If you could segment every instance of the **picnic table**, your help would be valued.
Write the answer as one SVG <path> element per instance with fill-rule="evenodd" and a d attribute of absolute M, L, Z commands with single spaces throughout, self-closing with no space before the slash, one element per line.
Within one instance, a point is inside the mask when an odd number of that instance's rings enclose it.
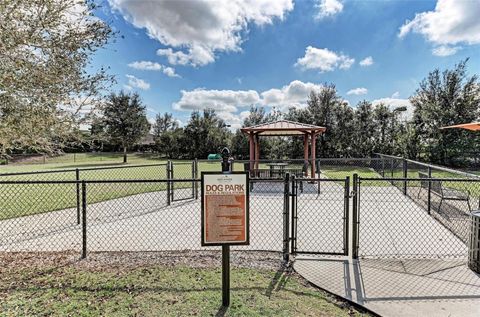
<path fill-rule="evenodd" d="M 270 170 L 270 177 L 273 177 L 278 176 L 283 177 L 285 169 L 289 164 L 284 162 L 279 162 L 273 163 L 266 163 Z"/>

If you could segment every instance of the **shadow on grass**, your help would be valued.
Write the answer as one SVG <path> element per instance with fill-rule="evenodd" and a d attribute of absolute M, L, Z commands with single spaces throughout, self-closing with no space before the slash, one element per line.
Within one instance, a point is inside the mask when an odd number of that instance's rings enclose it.
<path fill-rule="evenodd" d="M 277 291 L 283 290 L 285 289 L 285 285 L 286 285 L 291 275 L 292 271 L 292 270 L 291 266 L 287 266 L 283 265 L 279 267 L 269 285 L 266 290 L 265 295 L 270 298 L 273 292 L 274 291 L 279 292 Z"/>

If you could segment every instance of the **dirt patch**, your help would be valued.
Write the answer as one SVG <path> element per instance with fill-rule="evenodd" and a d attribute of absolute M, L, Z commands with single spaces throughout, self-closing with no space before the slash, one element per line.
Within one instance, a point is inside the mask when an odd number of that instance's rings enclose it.
<path fill-rule="evenodd" d="M 86 259 L 80 259 L 79 253 L 73 252 L 10 252 L 0 253 L 0 272 L 14 268 L 22 267 L 31 268 L 70 266 L 88 270 L 113 270 L 121 268 L 126 269 L 161 265 L 164 266 L 184 266 L 196 268 L 208 268 L 221 266 L 221 251 L 217 250 L 207 251 L 188 251 L 135 252 L 93 252 L 89 253 Z M 283 267 L 283 265 L 281 253 L 275 252 L 241 251 L 231 251 L 231 267 L 258 269 L 275 270 Z"/>

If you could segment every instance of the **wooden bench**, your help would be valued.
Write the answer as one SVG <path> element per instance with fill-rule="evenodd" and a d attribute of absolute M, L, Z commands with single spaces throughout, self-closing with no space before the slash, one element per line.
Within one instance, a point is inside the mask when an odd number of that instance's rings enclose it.
<path fill-rule="evenodd" d="M 470 198 L 470 193 L 467 189 L 467 192 L 462 191 L 455 189 L 446 187 L 445 189 L 442 185 L 442 181 L 438 180 L 433 181 L 423 180 L 428 178 L 433 179 L 433 178 L 428 176 L 428 174 L 421 172 L 419 172 L 420 183 L 420 187 L 428 190 L 430 185 L 431 194 L 432 193 L 440 197 L 439 212 L 441 211 L 441 205 L 444 200 L 465 201 L 467 202 L 469 210 L 471 213 Z M 417 199 L 420 195 L 420 190 L 419 190 L 417 197 Z"/>

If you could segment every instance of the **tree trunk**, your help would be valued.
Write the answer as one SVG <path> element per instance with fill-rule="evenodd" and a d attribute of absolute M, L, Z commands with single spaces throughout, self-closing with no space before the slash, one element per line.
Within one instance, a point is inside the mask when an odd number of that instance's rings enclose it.
<path fill-rule="evenodd" d="M 124 144 L 123 149 L 123 163 L 127 163 L 127 148 Z"/>

